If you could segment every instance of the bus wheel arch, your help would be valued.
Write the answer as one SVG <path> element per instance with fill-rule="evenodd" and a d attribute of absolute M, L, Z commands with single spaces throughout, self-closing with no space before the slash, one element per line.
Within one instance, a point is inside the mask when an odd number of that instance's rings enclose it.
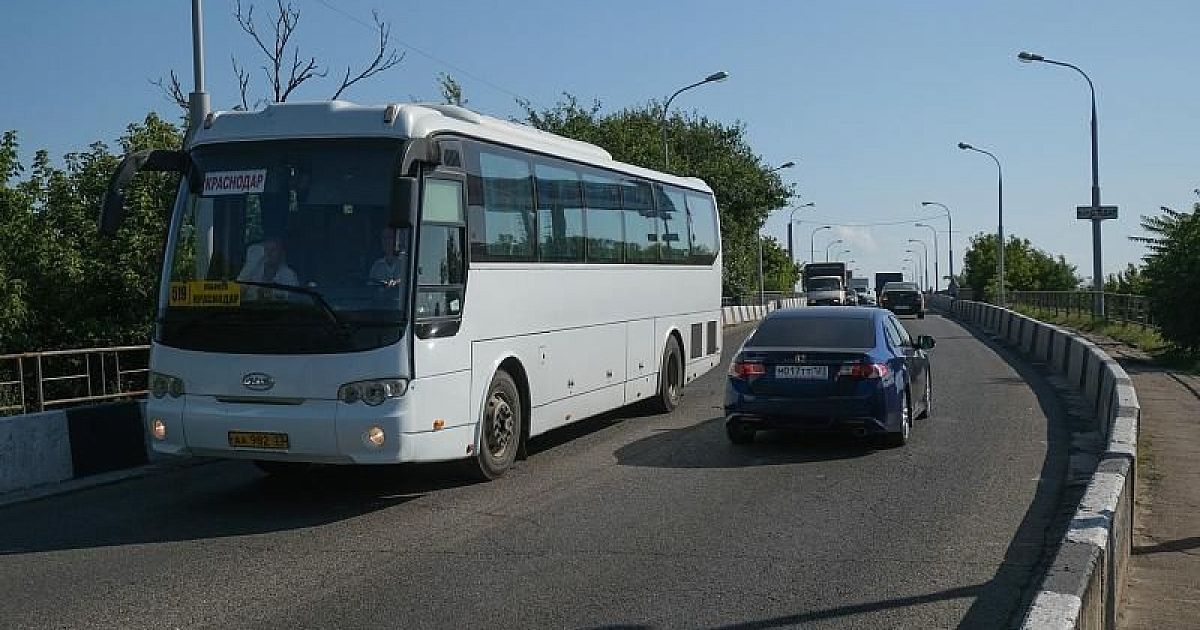
<path fill-rule="evenodd" d="M 521 361 L 516 356 L 509 356 L 502 361 L 497 368 L 506 372 L 515 381 L 520 397 L 521 424 L 517 455 L 517 460 L 523 460 L 528 456 L 527 447 L 530 435 L 531 407 L 531 401 L 528 376 Z"/>

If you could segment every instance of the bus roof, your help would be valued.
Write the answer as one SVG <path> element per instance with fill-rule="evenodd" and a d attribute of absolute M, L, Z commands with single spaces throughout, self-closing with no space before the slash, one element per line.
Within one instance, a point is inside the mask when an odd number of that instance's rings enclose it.
<path fill-rule="evenodd" d="M 485 115 L 457 106 L 441 104 L 392 104 L 385 106 L 362 106 L 344 100 L 270 104 L 256 112 L 232 111 L 213 112 L 192 139 L 189 148 L 208 144 L 245 141 L 315 138 L 425 138 L 440 133 L 454 133 L 567 159 L 661 182 L 711 192 L 711 188 L 700 178 L 674 176 L 614 160 L 609 152 L 596 145 L 545 132 L 529 126 Z"/>

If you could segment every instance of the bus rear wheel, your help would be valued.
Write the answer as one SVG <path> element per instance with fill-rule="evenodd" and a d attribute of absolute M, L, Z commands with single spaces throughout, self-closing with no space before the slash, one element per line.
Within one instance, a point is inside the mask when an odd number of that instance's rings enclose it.
<path fill-rule="evenodd" d="M 660 371 L 658 393 L 652 401 L 654 410 L 660 413 L 670 413 L 678 406 L 682 393 L 684 377 L 682 352 L 677 341 L 670 337 L 665 348 Z"/>
<path fill-rule="evenodd" d="M 488 389 L 480 422 L 480 430 L 477 452 L 472 462 L 475 476 L 485 480 L 492 480 L 503 476 L 514 463 L 519 447 L 523 424 L 521 395 L 514 379 L 504 370 L 498 370 Z"/>

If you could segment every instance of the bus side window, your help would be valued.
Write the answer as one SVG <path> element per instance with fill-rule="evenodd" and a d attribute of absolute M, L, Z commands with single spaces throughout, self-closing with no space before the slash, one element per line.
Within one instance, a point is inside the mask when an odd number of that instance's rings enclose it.
<path fill-rule="evenodd" d="M 685 194 L 680 189 L 656 185 L 657 211 L 661 260 L 666 263 L 686 263 L 689 257 L 691 234 L 688 221 Z"/>
<path fill-rule="evenodd" d="M 604 175 L 585 173 L 583 177 L 585 202 L 587 207 L 585 227 L 587 235 L 587 246 L 586 257 L 588 262 L 612 262 L 619 263 L 623 261 L 624 242 L 620 183 L 615 178 Z"/>
<path fill-rule="evenodd" d="M 688 207 L 689 221 L 691 229 L 691 254 L 690 263 L 695 264 L 711 265 L 714 261 L 719 248 L 719 238 L 717 212 L 711 195 L 690 192 L 686 195 Z"/>
<path fill-rule="evenodd" d="M 584 243 L 583 206 L 579 174 L 575 170 L 546 164 L 539 162 L 535 166 L 537 197 L 539 240 L 538 251 L 540 260 L 559 262 L 584 262 Z"/>

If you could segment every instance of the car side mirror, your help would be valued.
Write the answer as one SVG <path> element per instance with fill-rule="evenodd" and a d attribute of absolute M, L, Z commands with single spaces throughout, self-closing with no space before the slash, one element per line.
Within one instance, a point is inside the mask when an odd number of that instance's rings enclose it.
<path fill-rule="evenodd" d="M 932 336 L 926 335 L 919 335 L 916 340 L 916 344 L 919 349 L 926 350 L 932 349 L 935 345 L 935 340 Z"/>

